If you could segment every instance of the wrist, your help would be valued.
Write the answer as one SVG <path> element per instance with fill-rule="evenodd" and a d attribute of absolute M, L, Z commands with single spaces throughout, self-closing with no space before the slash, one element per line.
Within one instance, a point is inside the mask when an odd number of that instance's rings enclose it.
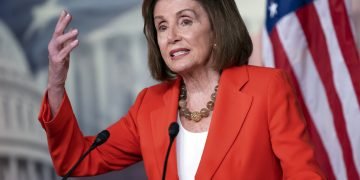
<path fill-rule="evenodd" d="M 54 92 L 59 91 L 63 91 L 65 88 L 65 84 L 52 84 L 48 83 L 47 88 L 47 89 L 51 91 L 56 91 Z"/>

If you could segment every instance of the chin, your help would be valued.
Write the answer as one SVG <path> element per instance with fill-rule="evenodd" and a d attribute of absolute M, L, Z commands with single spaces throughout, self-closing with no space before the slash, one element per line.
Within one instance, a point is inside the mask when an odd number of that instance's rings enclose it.
<path fill-rule="evenodd" d="M 175 73 L 180 75 L 189 73 L 193 71 L 195 71 L 203 66 L 202 64 L 198 63 L 190 58 L 185 58 L 187 59 L 173 60 L 169 60 L 167 64 L 170 70 L 174 72 Z"/>
<path fill-rule="evenodd" d="M 177 74 L 181 75 L 182 74 L 187 73 L 191 71 L 191 68 L 183 67 L 173 67 L 169 68 L 172 69 L 170 70 Z"/>
<path fill-rule="evenodd" d="M 182 70 L 178 69 L 177 71 L 172 71 L 179 75 L 183 77 L 184 76 L 190 76 L 194 75 L 195 72 L 197 72 L 197 70 L 191 69 L 180 69 Z"/>
<path fill-rule="evenodd" d="M 186 73 L 190 71 L 188 69 L 178 68 L 173 68 L 170 70 L 177 74 L 181 74 L 179 75 Z"/>
<path fill-rule="evenodd" d="M 188 64 L 189 63 L 179 62 L 170 62 L 172 63 L 168 65 L 169 69 L 174 72 L 178 74 L 189 71 L 192 69 L 192 65 Z"/>

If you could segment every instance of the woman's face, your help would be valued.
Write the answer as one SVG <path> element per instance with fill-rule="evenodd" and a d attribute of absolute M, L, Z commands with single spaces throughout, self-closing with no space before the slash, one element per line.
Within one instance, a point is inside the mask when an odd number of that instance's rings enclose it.
<path fill-rule="evenodd" d="M 155 4 L 154 15 L 154 21 L 157 32 L 157 38 L 162 57 L 167 65 L 172 71 L 181 75 L 193 72 L 202 68 L 207 68 L 207 65 L 211 57 L 212 50 L 214 45 L 213 38 L 213 34 L 208 16 L 205 10 L 196 0 L 160 0 Z"/>

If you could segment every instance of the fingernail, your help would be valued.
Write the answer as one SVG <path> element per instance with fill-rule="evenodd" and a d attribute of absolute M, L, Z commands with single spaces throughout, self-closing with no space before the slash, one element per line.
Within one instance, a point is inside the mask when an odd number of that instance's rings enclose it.
<path fill-rule="evenodd" d="M 77 38 L 76 40 L 75 40 L 72 42 L 71 43 L 72 45 L 76 45 L 78 42 Z"/>
<path fill-rule="evenodd" d="M 73 29 L 72 32 L 72 33 L 76 34 L 74 33 L 78 33 L 78 30 L 77 29 Z"/>
<path fill-rule="evenodd" d="M 68 11 L 64 10 L 66 14 L 66 17 L 70 16 L 70 13 Z"/>

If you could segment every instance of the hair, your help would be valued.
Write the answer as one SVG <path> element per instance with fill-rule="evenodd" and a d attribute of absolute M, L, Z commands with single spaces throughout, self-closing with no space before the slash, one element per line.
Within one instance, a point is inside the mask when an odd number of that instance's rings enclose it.
<path fill-rule="evenodd" d="M 253 50 L 253 45 L 250 36 L 237 8 L 236 4 L 234 0 L 195 0 L 200 3 L 207 13 L 210 21 L 211 27 L 215 35 L 214 40 L 216 44 L 216 48 L 214 48 L 212 54 L 213 58 L 212 67 L 218 71 L 222 71 L 223 69 L 235 66 L 239 66 L 248 64 L 248 60 Z M 154 10 L 157 0 L 144 0 L 142 8 L 142 13 L 144 21 L 144 33 L 146 37 L 148 46 L 148 63 L 151 75 L 155 80 L 164 81 L 173 79 L 176 77 L 176 73 L 172 72 L 165 63 L 161 55 L 160 49 L 157 42 L 157 34 L 154 22 Z"/>

